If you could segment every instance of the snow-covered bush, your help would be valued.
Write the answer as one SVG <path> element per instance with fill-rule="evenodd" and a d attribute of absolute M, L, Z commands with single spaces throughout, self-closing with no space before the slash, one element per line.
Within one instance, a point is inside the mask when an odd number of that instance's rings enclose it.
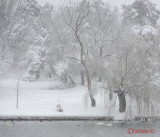
<path fill-rule="evenodd" d="M 55 64 L 54 68 L 56 73 L 60 79 L 62 83 L 67 84 L 68 79 L 67 78 L 67 73 L 66 73 L 68 69 L 68 63 L 63 61 L 59 61 Z"/>
<path fill-rule="evenodd" d="M 55 107 L 57 107 L 57 111 L 59 112 L 63 112 L 63 110 L 61 104 L 59 104 Z"/>
<path fill-rule="evenodd" d="M 24 79 L 22 80 L 29 81 L 33 81 L 39 79 L 40 75 L 40 73 L 44 59 L 44 48 L 43 48 L 39 46 L 34 46 L 36 45 L 32 46 L 31 47 L 28 52 L 26 56 L 27 60 L 26 63 L 27 61 L 28 67 L 26 74 L 25 72 Z"/>
<path fill-rule="evenodd" d="M 58 61 L 54 67 L 56 71 L 56 72 L 59 76 L 63 75 L 68 68 L 68 63 L 63 61 L 59 61 L 59 63 Z"/>

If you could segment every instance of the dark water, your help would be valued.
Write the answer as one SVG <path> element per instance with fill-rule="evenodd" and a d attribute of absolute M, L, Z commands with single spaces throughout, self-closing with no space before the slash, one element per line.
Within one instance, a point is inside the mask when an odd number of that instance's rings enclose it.
<path fill-rule="evenodd" d="M 0 122 L 0 137 L 131 137 L 160 137 L 160 122 L 126 122 L 128 123 L 120 122 L 107 122 L 91 121 L 87 122 L 77 121 L 54 121 L 50 122 Z M 130 130 L 132 134 L 128 134 L 127 129 L 131 128 L 137 130 L 151 130 L 156 133 L 132 133 L 132 130 Z"/>

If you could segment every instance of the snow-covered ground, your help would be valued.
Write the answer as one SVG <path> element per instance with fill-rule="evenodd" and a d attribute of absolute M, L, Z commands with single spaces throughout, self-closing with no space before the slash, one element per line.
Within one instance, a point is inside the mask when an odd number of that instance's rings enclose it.
<path fill-rule="evenodd" d="M 98 93 L 96 97 L 97 103 L 96 107 L 94 108 L 90 106 L 90 100 L 88 97 L 88 105 L 86 105 L 85 101 L 85 97 L 87 93 L 87 89 L 85 86 L 81 86 L 79 85 L 75 87 L 66 89 L 57 90 L 53 90 L 52 87 L 59 84 L 58 83 L 56 79 L 43 79 L 33 82 L 28 82 L 20 81 L 19 90 L 19 107 L 17 110 L 16 105 L 16 100 L 17 94 L 16 92 L 18 80 L 15 78 L 11 79 L 5 79 L 0 81 L 0 116 L 113 116 L 116 118 L 122 119 L 123 113 L 121 117 L 118 112 L 118 105 L 113 109 L 111 105 L 109 106 L 104 105 L 104 94 L 102 93 Z M 64 111 L 62 112 L 57 112 L 57 108 L 55 107 L 60 103 Z M 116 103 L 117 105 L 117 100 Z"/>

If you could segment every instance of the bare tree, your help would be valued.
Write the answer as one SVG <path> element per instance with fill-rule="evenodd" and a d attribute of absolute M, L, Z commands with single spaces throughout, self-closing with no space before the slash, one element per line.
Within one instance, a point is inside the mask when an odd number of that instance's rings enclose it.
<path fill-rule="evenodd" d="M 89 16 L 90 10 L 89 5 L 90 7 L 90 3 L 89 2 L 84 0 L 80 4 L 68 7 L 67 4 L 65 10 L 66 14 L 63 14 L 63 20 L 66 24 L 72 31 L 79 45 L 80 49 L 80 61 L 85 71 L 85 74 L 87 82 L 88 91 L 91 101 L 91 106 L 95 107 L 96 105 L 96 100 L 94 98 L 92 90 L 92 82 L 91 74 L 86 62 L 85 61 L 85 45 L 82 41 L 81 36 L 83 32 L 82 28 L 83 28 L 84 23 L 85 19 Z"/>

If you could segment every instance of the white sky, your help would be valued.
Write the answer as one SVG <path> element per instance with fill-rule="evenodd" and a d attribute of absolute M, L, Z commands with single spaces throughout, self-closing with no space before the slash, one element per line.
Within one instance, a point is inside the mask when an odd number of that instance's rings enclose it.
<path fill-rule="evenodd" d="M 104 2 L 108 2 L 113 5 L 117 6 L 120 10 L 121 9 L 121 5 L 126 4 L 132 4 L 130 3 L 134 2 L 134 0 L 103 0 Z M 62 3 L 62 1 L 64 2 L 65 1 L 66 3 L 70 1 L 72 2 L 76 2 L 81 0 L 37 0 L 38 1 L 40 5 L 44 5 L 47 1 L 48 2 L 56 6 L 63 4 Z M 156 4 L 158 9 L 160 10 L 160 0 L 149 0 L 153 3 Z"/>

